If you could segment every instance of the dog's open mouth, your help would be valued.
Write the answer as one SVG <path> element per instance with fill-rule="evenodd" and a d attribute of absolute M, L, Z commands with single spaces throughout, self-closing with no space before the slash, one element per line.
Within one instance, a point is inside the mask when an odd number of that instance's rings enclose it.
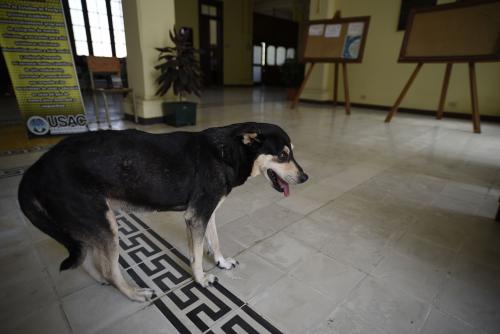
<path fill-rule="evenodd" d="M 278 176 L 273 170 L 269 169 L 267 169 L 267 173 L 271 181 L 273 186 L 277 191 L 282 192 L 283 192 L 284 196 L 287 197 L 289 196 L 289 184 Z"/>

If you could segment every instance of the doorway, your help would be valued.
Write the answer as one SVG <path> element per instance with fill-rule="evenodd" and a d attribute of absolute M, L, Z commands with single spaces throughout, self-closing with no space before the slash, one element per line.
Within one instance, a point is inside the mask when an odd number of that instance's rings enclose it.
<path fill-rule="evenodd" d="M 203 86 L 218 86 L 223 84 L 223 47 L 222 14 L 223 5 L 221 1 L 207 0 L 199 0 L 199 25 L 200 47 L 200 66 L 202 74 Z"/>
<path fill-rule="evenodd" d="M 253 63 L 252 68 L 254 84 L 272 86 L 292 86 L 296 85 L 296 81 L 301 81 L 301 66 L 298 61 L 298 56 L 297 52 L 298 48 L 299 24 L 292 20 L 256 13 L 253 14 Z"/>

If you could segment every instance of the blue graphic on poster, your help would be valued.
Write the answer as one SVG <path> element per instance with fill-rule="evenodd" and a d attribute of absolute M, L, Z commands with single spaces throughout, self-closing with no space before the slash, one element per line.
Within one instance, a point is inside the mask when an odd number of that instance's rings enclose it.
<path fill-rule="evenodd" d="M 361 44 L 361 36 L 346 36 L 346 37 L 343 50 L 342 57 L 346 59 L 356 59 L 358 58 Z"/>

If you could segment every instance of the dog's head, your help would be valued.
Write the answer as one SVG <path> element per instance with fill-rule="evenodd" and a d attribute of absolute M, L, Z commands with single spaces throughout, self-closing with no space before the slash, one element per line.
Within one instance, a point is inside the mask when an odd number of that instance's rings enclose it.
<path fill-rule="evenodd" d="M 270 181 L 273 188 L 287 196 L 289 195 L 289 184 L 299 184 L 307 181 L 308 176 L 295 159 L 293 152 L 293 146 L 289 137 L 280 127 L 271 124 L 251 123 L 252 125 L 247 127 L 240 132 L 238 137 L 244 145 L 254 153 L 254 158 L 251 174 L 252 177 L 262 174 Z"/>

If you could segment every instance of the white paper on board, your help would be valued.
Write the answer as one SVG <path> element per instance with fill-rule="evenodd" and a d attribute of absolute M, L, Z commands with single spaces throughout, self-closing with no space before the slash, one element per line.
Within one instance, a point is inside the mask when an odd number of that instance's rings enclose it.
<path fill-rule="evenodd" d="M 324 24 L 315 24 L 309 26 L 309 30 L 308 34 L 311 36 L 322 36 L 324 31 Z"/>
<path fill-rule="evenodd" d="M 342 25 L 340 24 L 328 24 L 330 25 L 326 25 L 325 32 L 324 36 L 327 38 L 335 38 L 340 36 L 341 29 Z"/>
<path fill-rule="evenodd" d="M 348 26 L 347 35 L 350 36 L 358 36 L 362 35 L 364 27 L 364 23 L 362 22 L 356 22 L 352 23 L 349 23 Z"/>

